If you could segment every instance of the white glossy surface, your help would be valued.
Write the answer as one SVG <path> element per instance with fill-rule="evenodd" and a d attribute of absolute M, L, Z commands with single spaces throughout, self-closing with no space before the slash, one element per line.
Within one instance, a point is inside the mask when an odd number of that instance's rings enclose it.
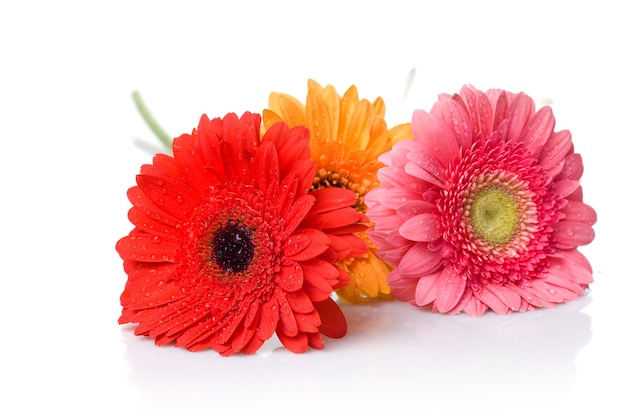
<path fill-rule="evenodd" d="M 500 2 L 449 2 L 408 7 L 405 1 L 363 2 L 353 9 L 330 2 L 303 3 L 270 1 L 210 6 L 211 2 L 179 2 L 166 6 L 151 2 L 56 2 L 7 3 L 0 6 L 0 94 L 2 258 L 0 401 L 11 417 L 155 417 L 184 416 L 217 417 L 250 413 L 277 417 L 358 415 L 419 417 L 425 413 L 438 417 L 624 417 L 625 333 L 623 251 L 623 166 L 625 71 L 621 50 L 626 34 L 617 7 L 607 0 L 584 4 L 539 1 L 510 6 Z M 308 77 L 343 91 L 354 82 L 364 98 L 384 97 L 391 125 L 409 119 L 413 108 L 429 108 L 439 92 L 455 92 L 466 82 L 482 89 L 497 87 L 552 98 L 558 129 L 570 129 L 587 168 L 583 179 L 586 201 L 599 211 L 596 241 L 582 250 L 592 263 L 596 281 L 585 298 L 552 309 L 501 317 L 490 313 L 480 318 L 438 315 L 399 303 L 344 307 L 350 333 L 342 340 L 326 341 L 327 349 L 294 356 L 272 340 L 254 356 L 222 358 L 214 352 L 191 353 L 171 347 L 160 348 L 115 323 L 120 313 L 118 298 L 126 279 L 113 244 L 130 230 L 125 193 L 148 154 L 133 145 L 135 137 L 154 141 L 131 102 L 130 91 L 138 88 L 169 133 L 176 135 L 194 128 L 202 112 L 215 116 L 248 110 L 261 112 L 271 90 L 287 92 L 304 100 Z M 415 66 L 417 77 L 405 102 L 401 102 L 406 75 Z"/>

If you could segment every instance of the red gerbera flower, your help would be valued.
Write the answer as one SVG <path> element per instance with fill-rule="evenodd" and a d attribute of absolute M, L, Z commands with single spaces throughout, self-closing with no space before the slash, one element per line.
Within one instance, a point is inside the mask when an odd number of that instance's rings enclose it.
<path fill-rule="evenodd" d="M 308 131 L 303 127 L 290 128 L 279 123 L 259 139 L 260 115 L 246 113 L 239 119 L 234 113 L 211 121 L 204 115 L 191 135 L 183 135 L 173 141 L 173 157 L 157 154 L 150 165 L 144 165 L 128 195 L 133 206 L 128 217 L 136 228 L 118 242 L 116 248 L 123 260 L 128 279 L 120 300 L 123 308 L 119 323 L 139 323 L 134 334 L 154 337 L 157 346 L 172 342 L 191 351 L 212 348 L 223 355 L 255 352 L 275 333 L 286 348 L 298 354 L 308 347 L 323 349 L 322 334 L 339 339 L 347 332 L 345 318 L 331 296 L 332 290 L 346 285 L 350 279 L 335 263 L 345 258 L 359 256 L 367 250 L 365 244 L 352 233 L 364 230 L 363 219 L 351 206 L 355 203 L 354 194 L 346 190 L 332 188 L 309 193 L 317 168 L 309 157 Z"/>
<path fill-rule="evenodd" d="M 412 127 L 415 140 L 402 141 L 380 159 L 388 166 L 379 170 L 381 186 L 367 194 L 368 216 L 376 225 L 369 235 L 380 248 L 379 254 L 395 267 L 388 279 L 394 296 L 419 306 L 432 305 L 433 311 L 448 313 L 464 312 L 477 316 L 489 309 L 501 314 L 554 305 L 577 298 L 593 280 L 591 266 L 577 248 L 593 241 L 596 212 L 583 202 L 580 181 L 583 170 L 581 155 L 575 153 L 569 131 L 554 132 L 555 119 L 549 106 L 536 111 L 532 99 L 526 95 L 494 90 L 485 93 L 466 85 L 459 94 L 442 96 L 429 113 L 418 109 L 413 116 Z"/>

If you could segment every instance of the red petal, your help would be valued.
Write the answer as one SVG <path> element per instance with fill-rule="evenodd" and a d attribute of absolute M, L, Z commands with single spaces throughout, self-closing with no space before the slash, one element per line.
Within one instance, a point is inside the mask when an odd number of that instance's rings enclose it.
<path fill-rule="evenodd" d="M 301 228 L 313 228 L 321 230 L 331 229 L 341 227 L 361 221 L 360 220 L 360 215 L 354 208 L 348 207 L 322 213 L 313 214 L 309 214 L 301 224 Z"/>
<path fill-rule="evenodd" d="M 285 296 L 282 291 L 278 291 L 274 294 L 277 300 L 280 312 L 279 321 L 277 331 L 281 332 L 285 335 L 290 337 L 294 337 L 298 333 L 298 329 L 296 321 L 294 315 L 293 311 L 289 305 L 287 300 Z"/>
<path fill-rule="evenodd" d="M 270 339 L 275 332 L 277 327 L 279 317 L 278 304 L 276 298 L 272 297 L 272 298 L 261 306 L 260 313 L 259 324 L 257 336 L 262 340 L 266 340 Z"/>
<path fill-rule="evenodd" d="M 277 152 L 275 146 L 270 142 L 263 142 L 259 148 L 254 162 L 255 184 L 258 190 L 259 190 L 269 197 L 275 197 L 278 188 L 279 180 L 279 169 Z"/>
<path fill-rule="evenodd" d="M 328 299 L 313 303 L 321 319 L 321 324 L 319 327 L 319 332 L 331 338 L 340 338 L 346 335 L 347 331 L 347 324 L 343 313 L 335 301 L 331 298 L 326 298 Z"/>
<path fill-rule="evenodd" d="M 187 220 L 197 205 L 197 202 L 190 191 L 188 186 L 162 179 L 162 178 L 141 174 L 137 176 L 137 183 L 143 192 L 152 202 L 165 211 L 181 220 Z"/>
<path fill-rule="evenodd" d="M 289 336 L 285 334 L 281 331 L 277 329 L 277 335 L 279 339 L 286 349 L 292 352 L 297 353 L 303 353 L 307 350 L 308 342 L 307 334 L 302 332 L 297 334 L 293 336 Z"/>
<path fill-rule="evenodd" d="M 320 350 L 324 348 L 324 344 L 320 333 L 308 333 L 307 335 L 309 347 Z"/>
<path fill-rule="evenodd" d="M 306 217 L 314 203 L 314 197 L 310 195 L 303 195 L 296 199 L 296 200 L 285 218 L 285 225 L 284 230 L 285 234 L 290 234 L 301 224 L 302 220 Z"/>
<path fill-rule="evenodd" d="M 253 335 L 248 343 L 245 347 L 241 349 L 241 352 L 245 354 L 252 354 L 254 353 L 264 344 L 265 340 L 259 338 L 257 333 L 257 335 Z"/>
<path fill-rule="evenodd" d="M 277 206 L 279 215 L 283 218 L 286 218 L 289 211 L 292 206 L 297 193 L 298 185 L 298 179 L 294 177 L 289 178 L 284 180 L 278 189 L 276 200 L 276 206 Z"/>
<path fill-rule="evenodd" d="M 197 191 L 203 191 L 211 185 L 217 184 L 218 180 L 212 173 L 206 170 L 205 163 L 202 158 L 202 153 L 199 152 L 197 143 L 197 137 L 187 135 L 174 140 L 173 145 L 173 153 L 181 169 L 184 181 Z"/>
<path fill-rule="evenodd" d="M 304 278 L 303 289 L 309 297 L 313 302 L 323 300 L 329 297 L 333 290 L 327 279 L 315 272 L 310 271 L 303 269 Z"/>
<path fill-rule="evenodd" d="M 298 263 L 288 262 L 282 265 L 280 271 L 274 275 L 274 281 L 279 285 L 282 290 L 289 292 L 293 292 L 302 288 L 303 282 L 303 276 L 302 269 Z"/>
<path fill-rule="evenodd" d="M 317 333 L 319 327 L 321 323 L 321 320 L 317 311 L 313 311 L 309 313 L 295 313 L 295 317 L 298 328 L 301 332 L 313 333 Z"/>
<path fill-rule="evenodd" d="M 147 216 L 156 221 L 170 226 L 175 227 L 180 223 L 180 220 L 156 205 L 144 194 L 138 186 L 130 188 L 127 193 L 128 198 L 133 205 Z"/>
<path fill-rule="evenodd" d="M 158 287 L 152 287 L 141 293 L 136 292 L 136 289 L 129 288 L 124 291 L 121 297 L 122 303 L 125 307 L 136 311 L 139 310 L 156 307 L 168 304 L 181 299 L 185 298 L 178 287 L 169 282 Z"/>
<path fill-rule="evenodd" d="M 168 262 L 141 262 L 129 260 L 124 260 L 124 270 L 128 275 L 128 281 L 140 283 L 145 286 L 149 284 L 155 285 L 170 279 L 176 268 L 175 264 Z"/>
<path fill-rule="evenodd" d="M 285 241 L 283 249 L 283 254 L 292 260 L 297 261 L 304 261 L 318 256 L 328 249 L 330 244 L 330 240 L 327 235 L 318 230 L 312 229 L 299 229 Z"/>
<path fill-rule="evenodd" d="M 307 295 L 303 290 L 299 290 L 295 292 L 289 292 L 285 294 L 288 302 L 292 309 L 296 313 L 309 313 L 313 311 L 314 307 L 311 301 Z"/>
<path fill-rule="evenodd" d="M 342 188 L 324 188 L 310 192 L 315 198 L 315 204 L 310 211 L 311 214 L 316 214 L 349 207 L 350 207 L 356 203 L 356 194 L 350 190 Z"/>
<path fill-rule="evenodd" d="M 336 252 L 338 260 L 343 260 L 347 258 L 354 258 L 362 256 L 367 252 L 368 248 L 367 244 L 360 238 L 352 234 L 337 235 L 329 234 L 328 236 L 330 240 L 330 248 Z"/>
<path fill-rule="evenodd" d="M 173 235 L 175 228 L 167 224 L 162 223 L 155 220 L 146 214 L 143 210 L 133 206 L 129 211 L 128 216 L 129 221 L 140 230 L 150 234 L 158 240 L 162 238 L 166 238 Z"/>
<path fill-rule="evenodd" d="M 116 245 L 116 250 L 123 259 L 147 262 L 174 262 L 179 248 L 177 243 L 148 234 L 141 234 L 136 232 L 119 240 Z"/>

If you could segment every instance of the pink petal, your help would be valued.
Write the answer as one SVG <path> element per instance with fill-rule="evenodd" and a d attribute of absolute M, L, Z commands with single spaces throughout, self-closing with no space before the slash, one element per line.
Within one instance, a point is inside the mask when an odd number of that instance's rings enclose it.
<path fill-rule="evenodd" d="M 476 299 L 470 289 L 466 287 L 465 291 L 455 306 L 451 310 L 446 313 L 449 314 L 457 314 L 463 311 L 467 305 L 471 303 L 472 299 Z M 486 305 L 485 308 L 486 310 Z"/>
<path fill-rule="evenodd" d="M 491 104 L 493 111 L 492 124 L 494 129 L 498 129 L 503 121 L 505 119 L 509 104 L 508 97 L 508 92 L 503 91 L 499 89 L 491 89 L 486 92 L 486 94 Z"/>
<path fill-rule="evenodd" d="M 453 100 L 449 99 L 444 101 L 440 101 L 434 104 L 427 118 L 418 121 L 414 120 L 414 124 L 419 123 L 425 124 L 425 136 L 422 141 L 426 142 L 427 146 L 427 154 L 435 158 L 440 165 L 447 166 L 459 153 L 459 140 L 466 145 L 470 143 L 472 136 L 469 118 L 462 105 L 458 104 Z M 458 134 L 462 138 L 457 138 Z"/>
<path fill-rule="evenodd" d="M 537 279 L 532 282 L 530 287 L 534 292 L 537 296 L 545 302 L 554 303 L 560 303 L 565 302 L 563 298 L 557 291 L 554 287 L 547 283 L 542 280 Z"/>
<path fill-rule="evenodd" d="M 473 136 L 470 119 L 464 106 L 454 100 L 446 100 L 437 103 L 442 105 L 440 110 L 439 108 L 439 116 L 444 125 L 447 126 L 452 133 L 450 136 L 456 140 L 456 147 L 450 147 L 450 150 L 453 151 L 453 155 L 449 156 L 448 159 L 454 158 L 459 153 L 459 149 L 470 149 Z"/>
<path fill-rule="evenodd" d="M 404 255 L 400 261 L 398 268 L 400 272 L 403 276 L 413 277 L 417 277 L 429 274 L 435 271 L 442 264 L 442 258 L 440 252 L 433 252 L 428 249 L 428 243 L 417 243 L 413 245 Z"/>
<path fill-rule="evenodd" d="M 549 271 L 552 275 L 556 275 L 571 281 L 582 286 L 585 286 L 593 282 L 592 269 L 584 255 L 577 250 L 562 250 L 556 254 L 557 257 L 550 258 L 550 264 Z"/>
<path fill-rule="evenodd" d="M 399 230 L 400 234 L 405 238 L 420 242 L 426 242 L 433 241 L 441 237 L 443 230 L 441 225 L 440 218 L 438 215 L 430 213 L 423 213 L 411 218 L 403 223 Z"/>
<path fill-rule="evenodd" d="M 577 221 L 592 225 L 597 221 L 597 215 L 594 209 L 590 206 L 582 202 L 578 201 L 568 201 L 568 204 L 560 210 L 565 214 L 564 220 L 569 221 Z"/>
<path fill-rule="evenodd" d="M 507 117 L 510 124 L 508 134 L 509 141 L 517 141 L 528 123 L 530 117 L 534 112 L 534 103 L 531 98 L 524 94 L 521 93 L 516 95 L 511 103 Z"/>
<path fill-rule="evenodd" d="M 545 307 L 547 308 L 556 306 L 556 304 L 545 299 L 541 289 L 538 290 L 533 287 L 532 282 L 530 285 L 524 286 L 516 286 L 510 287 L 516 290 L 524 300 L 529 304 L 528 308 L 533 307 Z"/>
<path fill-rule="evenodd" d="M 545 283 L 551 284 L 558 288 L 562 290 L 567 290 L 576 295 L 584 295 L 584 288 L 579 284 L 573 280 L 571 276 L 564 272 L 562 269 L 552 266 L 548 268 L 546 276 L 544 279 Z M 569 301 L 574 298 L 568 298 Z"/>
<path fill-rule="evenodd" d="M 493 125 L 491 104 L 486 94 L 477 89 L 472 86 L 463 86 L 460 93 L 466 106 L 472 124 L 473 136 L 475 136 L 479 133 L 482 133 L 487 139 L 491 136 Z"/>
<path fill-rule="evenodd" d="M 377 250 L 376 254 L 382 259 L 393 266 L 398 266 L 403 257 L 407 252 L 414 244 L 409 244 L 404 246 L 398 247 L 388 247 L 390 248 L 382 247 Z M 373 239 L 374 243 L 377 242 Z"/>
<path fill-rule="evenodd" d="M 466 276 L 457 274 L 452 268 L 446 267 L 441 272 L 437 280 L 437 297 L 434 303 L 434 305 L 439 312 L 446 313 L 453 309 L 465 291 L 466 283 Z"/>
<path fill-rule="evenodd" d="M 570 195 L 580 187 L 580 182 L 577 180 L 566 179 L 564 180 L 556 181 L 554 184 L 554 192 L 558 194 L 562 197 L 567 197 Z"/>
<path fill-rule="evenodd" d="M 553 133 L 545 144 L 539 155 L 539 164 L 547 170 L 551 171 L 550 169 L 558 165 L 565 157 L 572 147 L 571 134 L 569 131 L 565 130 L 555 133 Z"/>
<path fill-rule="evenodd" d="M 415 297 L 416 291 L 417 280 L 414 278 L 403 277 L 397 269 L 391 271 L 387 277 L 387 281 L 391 288 L 391 292 L 394 297 L 395 298 L 400 301 L 413 302 Z"/>
<path fill-rule="evenodd" d="M 581 222 L 563 220 L 556 223 L 553 227 L 553 238 L 555 241 L 555 246 L 563 249 L 572 248 L 588 244 L 592 242 L 595 236 L 595 233 L 593 229 L 589 224 Z"/>
<path fill-rule="evenodd" d="M 466 305 L 464 306 L 463 310 L 470 316 L 475 317 L 479 317 L 483 315 L 487 310 L 488 306 L 481 301 L 479 299 L 472 295 L 472 297 Z"/>
<path fill-rule="evenodd" d="M 498 314 L 507 314 L 509 311 L 509 307 L 502 300 L 499 296 L 492 292 L 486 287 L 484 287 L 478 291 L 474 291 L 474 296 L 477 298 Z M 502 292 L 505 294 L 507 292 Z M 519 306 L 519 302 L 517 305 Z"/>
<path fill-rule="evenodd" d="M 408 160 L 407 157 L 408 153 L 417 149 L 417 143 L 413 140 L 402 140 L 395 144 L 389 152 L 383 153 L 379 156 L 379 161 L 387 166 L 393 167 L 394 166 L 404 166 Z"/>
<path fill-rule="evenodd" d="M 437 186 L 441 187 L 445 186 L 442 178 L 440 177 L 445 168 L 442 164 L 430 155 L 422 152 L 418 153 L 417 152 L 409 154 L 410 161 L 406 163 L 405 168 L 406 173 L 419 179 Z"/>
<path fill-rule="evenodd" d="M 379 197 L 380 203 L 386 207 L 391 208 L 395 210 L 409 201 L 414 201 L 420 198 L 419 194 L 407 188 L 403 187 L 393 187 L 386 189 L 385 193 Z"/>
<path fill-rule="evenodd" d="M 584 166 L 583 168 L 582 158 L 579 154 L 575 153 L 569 154 L 564 158 L 564 165 L 562 170 L 554 180 L 571 179 L 578 180 L 582 177 Z"/>
<path fill-rule="evenodd" d="M 381 208 L 376 207 L 376 210 L 368 211 L 367 214 L 371 221 L 375 223 L 375 230 L 383 232 L 395 231 L 395 230 L 399 229 L 404 222 L 405 221 L 394 212 L 388 213 L 386 208 L 382 206 L 378 206 Z M 381 216 L 381 214 L 386 214 L 385 216 Z"/>
<path fill-rule="evenodd" d="M 406 220 L 421 213 L 431 213 L 436 211 L 436 205 L 426 201 L 420 200 L 411 200 L 413 201 L 408 201 L 397 208 L 397 213 L 402 219 Z"/>
<path fill-rule="evenodd" d="M 519 311 L 521 304 L 522 299 L 520 295 L 516 292 L 510 288 L 505 287 L 500 285 L 485 283 L 484 286 L 486 288 L 490 291 L 499 299 L 509 308 L 513 311 Z"/>
<path fill-rule="evenodd" d="M 547 107 L 543 107 L 532 116 L 529 122 L 526 126 L 520 137 L 520 141 L 524 142 L 527 148 L 534 156 L 538 156 L 541 152 L 544 146 L 552 134 L 555 124 L 555 120 L 551 108 Z"/>
<path fill-rule="evenodd" d="M 415 288 L 415 304 L 419 306 L 424 306 L 429 304 L 433 302 L 437 297 L 437 293 L 440 271 L 432 274 L 423 276 L 419 279 Z M 393 286 L 390 282 L 390 284 L 393 290 Z"/>

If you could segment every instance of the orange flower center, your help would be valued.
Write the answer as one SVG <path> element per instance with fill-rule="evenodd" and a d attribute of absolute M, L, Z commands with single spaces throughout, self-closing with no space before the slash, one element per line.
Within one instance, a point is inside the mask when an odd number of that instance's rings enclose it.
<path fill-rule="evenodd" d="M 355 179 L 355 176 L 351 176 L 349 171 L 343 168 L 336 171 L 329 171 L 320 167 L 313 181 L 312 190 L 316 190 L 331 187 L 337 187 L 352 190 L 356 196 L 356 203 L 352 206 L 360 213 L 365 213 L 366 209 L 364 198 L 367 188 L 361 184 L 360 179 Z"/>

